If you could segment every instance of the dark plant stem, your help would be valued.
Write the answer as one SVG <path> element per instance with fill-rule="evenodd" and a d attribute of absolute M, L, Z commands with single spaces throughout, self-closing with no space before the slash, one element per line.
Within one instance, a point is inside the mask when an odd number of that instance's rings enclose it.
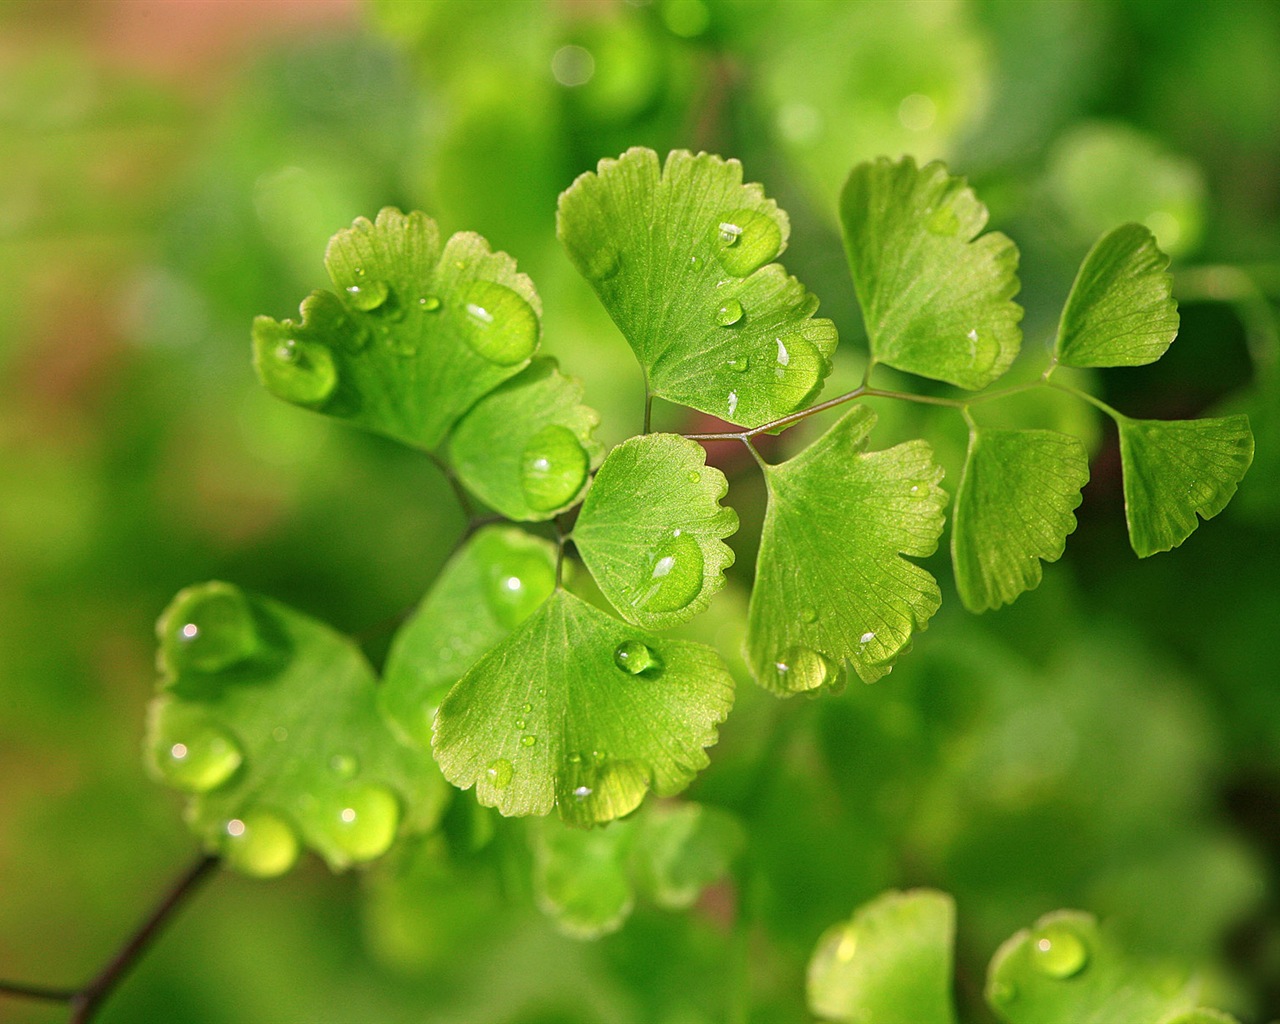
<path fill-rule="evenodd" d="M 218 858 L 202 854 L 199 859 L 178 878 L 142 925 L 131 935 L 93 979 L 80 989 L 67 989 L 0 981 L 0 995 L 67 1004 L 72 1008 L 68 1024 L 86 1024 L 93 1019 L 100 1007 L 136 965 L 160 932 L 180 907 L 218 865 Z"/>

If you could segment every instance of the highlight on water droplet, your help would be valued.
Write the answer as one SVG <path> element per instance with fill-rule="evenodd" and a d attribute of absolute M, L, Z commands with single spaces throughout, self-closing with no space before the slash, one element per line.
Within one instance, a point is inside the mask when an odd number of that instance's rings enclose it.
<path fill-rule="evenodd" d="M 712 242 L 720 262 L 728 272 L 738 277 L 745 277 L 777 256 L 782 246 L 781 228 L 774 218 L 765 213 L 744 209 L 730 213 L 717 221 L 713 229 Z"/>
<path fill-rule="evenodd" d="M 848 964 L 853 960 L 856 953 L 858 942 L 857 930 L 850 925 L 843 929 L 834 949 L 834 955 L 837 961 Z"/>
<path fill-rule="evenodd" d="M 517 729 L 521 729 L 525 728 L 526 722 L 525 718 L 516 718 L 515 724 Z"/>
<path fill-rule="evenodd" d="M 221 855 L 227 865 L 243 874 L 259 878 L 277 877 L 289 871 L 297 861 L 300 851 L 299 840 L 293 828 L 279 815 L 264 809 L 253 809 L 228 820 L 223 828 L 220 844 Z"/>
<path fill-rule="evenodd" d="M 876 634 L 872 631 L 867 631 L 862 634 L 859 639 L 860 644 L 864 645 L 875 639 Z"/>
<path fill-rule="evenodd" d="M 584 799 L 592 794 L 592 789 L 589 787 L 584 785 L 580 785 L 573 790 L 573 795 L 579 800 Z"/>
<path fill-rule="evenodd" d="M 434 295 L 421 296 L 417 301 L 418 309 L 424 312 L 436 312 L 440 310 L 442 306 L 441 299 Z"/>
<path fill-rule="evenodd" d="M 1074 928 L 1066 922 L 1058 921 L 1042 926 L 1033 931 L 1030 940 L 1031 959 L 1036 968 L 1047 976 L 1061 980 L 1073 977 L 1086 967 L 1089 956 L 1088 949 L 1083 940 Z"/>
<path fill-rule="evenodd" d="M 368 861 L 384 853 L 393 842 L 400 822 L 400 803 L 396 796 L 384 786 L 373 783 L 350 784 L 335 792 L 319 797 L 304 815 L 303 823 L 313 843 L 333 866 L 342 867 L 351 863 Z"/>
<path fill-rule="evenodd" d="M 520 740 L 521 745 L 525 747 L 534 747 L 537 743 L 537 737 L 531 734 L 523 735 Z"/>
<path fill-rule="evenodd" d="M 728 410 L 728 415 L 731 419 L 735 414 L 739 399 L 736 391 L 731 391 L 728 396 L 727 404 Z"/>
<path fill-rule="evenodd" d="M 569 504 L 577 495 L 585 482 L 590 463 L 588 454 L 572 431 L 560 424 L 549 424 L 534 434 L 527 443 L 521 458 L 521 487 L 527 504 L 538 512 L 549 512 Z"/>
<path fill-rule="evenodd" d="M 389 287 L 385 281 L 377 280 L 367 280 L 360 283 L 348 286 L 345 290 L 350 305 L 359 310 L 367 312 L 376 309 L 386 301 L 390 293 Z"/>
<path fill-rule="evenodd" d="M 205 793 L 217 789 L 230 779 L 243 761 L 243 752 L 234 738 L 226 731 L 213 723 L 187 719 L 176 711 L 175 705 L 168 704 L 161 712 L 155 725 L 156 735 L 153 744 L 156 766 L 164 780 L 173 787 L 192 793 Z"/>
<path fill-rule="evenodd" d="M 736 324 L 743 319 L 744 311 L 741 303 L 735 299 L 728 299 L 717 309 L 715 320 L 719 326 L 728 327 Z"/>
<path fill-rule="evenodd" d="M 812 393 L 821 379 L 826 367 L 825 359 L 815 345 L 798 333 L 775 338 L 770 346 L 767 358 L 773 363 L 775 379 L 770 388 L 774 407 L 779 411 L 788 412 L 798 409 Z"/>
<path fill-rule="evenodd" d="M 286 338 L 279 345 L 275 351 L 276 358 L 285 363 L 294 363 L 298 358 L 299 354 L 298 343 L 296 339 L 290 338 Z"/>
<path fill-rule="evenodd" d="M 774 662 L 775 678 L 780 688 L 789 692 L 808 692 L 837 683 L 840 673 L 839 666 L 820 652 L 804 646 L 796 646 L 789 649 Z"/>
<path fill-rule="evenodd" d="M 676 611 L 689 605 L 702 590 L 705 561 L 701 547 L 693 537 L 676 530 L 656 546 L 650 553 L 637 584 L 633 606 L 654 613 Z"/>
<path fill-rule="evenodd" d="M 618 668 L 631 675 L 656 675 L 661 672 L 662 662 L 658 653 L 640 640 L 630 639 L 619 644 L 614 652 L 614 663 Z"/>
<path fill-rule="evenodd" d="M 178 595 L 165 614 L 163 640 L 166 654 L 179 669 L 213 673 L 230 668 L 252 657 L 260 649 L 260 637 L 253 613 L 242 591 L 233 585 L 220 582 L 211 582 L 189 588 Z"/>
<path fill-rule="evenodd" d="M 532 356 L 538 344 L 539 324 L 537 316 L 528 302 L 510 288 L 489 281 L 473 281 L 463 289 L 460 322 L 461 333 L 469 346 L 479 355 L 489 361 L 502 366 L 516 365 Z"/>
<path fill-rule="evenodd" d="M 726 362 L 726 366 L 733 371 L 739 373 L 744 373 L 749 369 L 751 360 L 749 355 L 745 354 L 731 357 Z"/>
<path fill-rule="evenodd" d="M 499 758 L 490 763 L 486 770 L 485 775 L 488 780 L 498 790 L 507 788 L 513 778 L 513 765 L 507 758 Z"/>
<path fill-rule="evenodd" d="M 495 555 L 486 567 L 486 579 L 483 591 L 488 608 L 500 625 L 512 631 L 528 618 L 555 590 L 555 567 L 544 552 L 534 549 L 521 549 L 495 545 Z"/>

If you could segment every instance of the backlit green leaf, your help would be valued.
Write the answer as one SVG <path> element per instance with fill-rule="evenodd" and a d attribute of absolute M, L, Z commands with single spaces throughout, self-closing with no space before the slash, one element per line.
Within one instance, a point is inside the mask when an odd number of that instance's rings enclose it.
<path fill-rule="evenodd" d="M 427 754 L 399 743 L 377 711 L 374 673 L 358 649 L 346 638 L 298 612 L 225 583 L 212 582 L 180 592 L 159 620 L 161 692 L 150 709 L 147 743 L 149 765 L 161 780 L 191 794 L 186 817 L 194 832 L 232 867 L 258 877 L 280 874 L 292 867 L 303 845 L 316 850 L 335 870 L 382 855 L 400 834 L 431 830 L 442 813 L 449 791 Z"/>
<path fill-rule="evenodd" d="M 491 252 L 483 237 L 459 232 L 442 245 L 437 225 L 424 214 L 385 208 L 374 223 L 361 217 L 330 240 L 325 263 L 338 294 L 316 290 L 301 304 L 302 322 L 257 317 L 253 329 L 255 366 L 264 385 L 277 396 L 418 447 L 435 449 L 449 429 L 477 400 L 526 366 L 539 344 L 541 304 L 532 284 L 507 254 Z"/>
<path fill-rule="evenodd" d="M 810 1010 L 822 1019 L 853 1024 L 951 1024 L 955 1020 L 951 997 L 955 910 L 951 896 L 931 890 L 885 893 L 857 910 L 850 921 L 835 925 L 822 936 L 809 963 L 807 991 Z"/>
<path fill-rule="evenodd" d="M 1179 546 L 1198 526 L 1197 514 L 1206 521 L 1224 510 L 1253 460 L 1253 439 L 1247 416 L 1236 415 L 1223 418 L 1179 421 L 1138 420 L 1120 416 L 1117 420 L 1122 460 L 1126 514 L 1131 545 L 1140 558 Z"/>
<path fill-rule="evenodd" d="M 918 169 L 912 157 L 894 163 L 885 158 L 855 166 L 842 192 L 840 210 L 846 251 L 874 359 L 905 371 L 975 390 L 988 386 L 1008 369 L 1020 349 L 1022 308 L 1012 300 L 1019 290 L 1017 247 L 1004 235 L 995 231 L 978 237 L 987 221 L 987 210 L 961 178 L 950 176 L 938 161 Z"/>
<path fill-rule="evenodd" d="M 728 485 L 721 471 L 705 465 L 705 450 L 697 443 L 669 434 L 651 434 L 635 437 L 612 449 L 596 476 L 573 531 L 575 545 L 606 597 L 625 619 L 648 628 L 661 629 L 686 621 L 704 609 L 724 583 L 723 571 L 733 563 L 734 553 L 721 540 L 737 531 L 737 512 L 720 504 Z"/>
<path fill-rule="evenodd" d="M 600 418 L 594 410 L 582 404 L 581 382 L 561 375 L 553 358 L 536 359 L 520 374 L 481 399 L 458 423 L 448 443 L 449 459 L 465 486 L 505 518 L 524 521 L 548 519 L 578 501 L 587 484 L 590 469 L 604 453 L 592 435 Z"/>
<path fill-rule="evenodd" d="M 1103 236 L 1085 257 L 1062 313 L 1055 349 L 1059 361 L 1065 365 L 1080 367 L 1136 366 L 1154 362 L 1164 354 L 1178 332 L 1179 316 L 1171 293 L 1172 279 L 1167 270 L 1170 258 L 1160 251 L 1151 232 L 1140 224 L 1126 224 Z"/>
<path fill-rule="evenodd" d="M 966 462 L 956 498 L 952 534 L 952 555 L 957 589 L 966 608 L 976 613 L 1012 602 L 1018 595 L 1039 585 L 1042 575 L 1041 561 L 1055 561 L 1063 554 L 1066 538 L 1076 527 L 1074 510 L 1081 502 L 1080 490 L 1088 479 L 1088 462 L 1083 443 L 1074 437 L 1048 430 L 975 430 L 971 431 Z"/>
<path fill-rule="evenodd" d="M 593 939 L 618 930 L 630 915 L 635 903 L 635 893 L 628 869 L 628 852 L 636 831 L 636 820 L 615 821 L 601 828 L 587 829 L 569 827 L 557 819 L 548 818 L 530 822 L 533 856 L 533 885 L 538 904 L 564 934 L 581 939 Z"/>
<path fill-rule="evenodd" d="M 743 185 L 741 164 L 710 155 L 673 151 L 661 169 L 655 151 L 633 147 L 616 160 L 601 160 L 596 171 L 582 174 L 560 198 L 557 230 L 572 262 L 588 280 L 637 356 L 653 394 L 744 425 L 755 426 L 801 408 L 815 396 L 828 372 L 838 336 L 830 320 L 812 318 L 819 301 L 773 260 L 784 250 L 789 232 L 788 218 L 757 184 Z"/>
<path fill-rule="evenodd" d="M 487 651 L 509 635 L 549 597 L 555 588 L 555 546 L 513 527 L 492 526 L 479 531 L 447 563 L 422 602 L 397 633 L 390 649 L 378 694 L 380 707 L 405 740 L 428 749 L 431 742 L 431 723 L 436 709 L 450 687 Z"/>
<path fill-rule="evenodd" d="M 917 439 L 884 451 L 867 451 L 867 440 L 876 415 L 860 404 L 847 413 L 832 429 L 790 461 L 766 469 L 769 498 L 749 613 L 748 653 L 755 676 L 766 688 L 785 695 L 837 684 L 842 661 L 849 661 L 867 683 L 887 673 L 916 630 L 924 629 L 941 602 L 938 584 L 928 572 L 901 556 L 924 557 L 933 553 L 942 530 L 946 493 L 938 486 L 943 470 L 932 462 L 930 446 Z"/>
<path fill-rule="evenodd" d="M 986 983 L 986 1000 L 1002 1020 L 1010 1024 L 1163 1024 L 1178 1020 L 1196 1006 L 1196 987 L 1184 972 L 1161 965 L 1149 965 L 1128 955 L 1090 915 L 1074 911 L 1059 911 L 1042 917 L 1033 928 L 1022 930 L 1005 942 L 992 959 Z"/>
<path fill-rule="evenodd" d="M 566 592 L 558 591 L 506 640 L 485 655 L 450 692 L 440 706 L 435 723 L 434 753 L 447 779 L 460 788 L 476 787 L 477 800 L 507 815 L 547 814 L 556 806 L 564 821 L 584 825 L 611 820 L 636 809 L 648 789 L 665 796 L 680 791 L 708 761 L 704 748 L 716 742 L 716 726 L 726 718 L 733 701 L 733 680 L 716 652 L 702 645 L 653 637 L 615 619 Z"/>

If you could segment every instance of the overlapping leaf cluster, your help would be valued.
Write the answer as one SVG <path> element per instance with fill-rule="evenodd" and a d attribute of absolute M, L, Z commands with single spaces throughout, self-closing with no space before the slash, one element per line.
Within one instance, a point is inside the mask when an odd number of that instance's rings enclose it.
<path fill-rule="evenodd" d="M 549 815 L 585 827 L 631 815 L 647 794 L 676 795 L 702 768 L 734 701 L 734 679 L 712 647 L 662 635 L 705 611 L 735 559 L 725 540 L 739 528 L 725 478 L 694 439 L 645 431 L 604 454 L 580 385 L 541 354 L 541 304 L 532 282 L 473 233 L 443 239 L 428 216 L 389 209 L 334 236 L 325 260 L 335 288 L 308 296 L 296 321 L 260 317 L 253 326 L 254 361 L 264 385 L 282 399 L 425 450 L 459 488 L 506 522 L 470 531 L 393 641 L 380 685 L 354 646 L 296 612 L 216 583 L 182 594 L 162 621 L 162 693 L 153 709 L 150 750 L 157 772 L 193 796 L 190 820 L 206 842 L 252 873 L 279 873 L 308 844 L 336 867 L 377 857 L 401 834 L 434 828 L 450 782 L 506 816 Z M 1084 443 L 1058 431 L 984 426 L 981 411 L 1021 349 L 1016 246 L 986 226 L 987 212 L 961 178 L 909 158 L 855 167 L 840 200 L 847 259 L 867 330 L 871 360 L 863 386 L 826 404 L 844 407 L 829 431 L 785 462 L 761 465 L 769 496 L 750 601 L 746 656 L 758 683 L 779 695 L 840 689 L 849 669 L 867 683 L 884 676 L 940 607 L 940 586 L 919 562 L 938 548 L 950 499 L 929 445 L 922 439 L 874 450 L 872 410 L 858 403 L 879 363 L 963 389 L 949 400 L 969 426 L 969 444 L 951 515 L 951 556 L 961 601 L 974 612 L 1002 606 L 1041 581 L 1041 563 L 1061 557 L 1089 469 Z M 781 429 L 807 415 L 831 370 L 837 332 L 806 288 L 776 262 L 788 243 L 789 219 L 730 159 L 633 149 L 583 175 L 560 197 L 558 237 L 630 346 L 645 374 L 645 408 L 656 397 L 724 419 L 730 442 Z M 1130 419 L 1083 394 L 1118 424 L 1130 537 L 1139 556 L 1171 548 L 1226 505 L 1249 464 L 1253 441 L 1243 416 L 1170 423 Z M 1145 228 L 1126 224 L 1101 239 L 1086 258 L 1064 309 L 1044 387 L 1058 367 L 1131 366 L 1160 358 L 1178 326 L 1166 260 Z M 542 900 L 572 931 L 607 931 L 654 872 L 652 850 L 682 818 L 653 814 L 589 839 L 550 821 L 532 835 Z M 569 586 L 574 553 L 595 586 Z M 600 884 L 579 886 L 570 864 L 591 868 Z M 274 856 L 245 857 L 246 834 Z"/>

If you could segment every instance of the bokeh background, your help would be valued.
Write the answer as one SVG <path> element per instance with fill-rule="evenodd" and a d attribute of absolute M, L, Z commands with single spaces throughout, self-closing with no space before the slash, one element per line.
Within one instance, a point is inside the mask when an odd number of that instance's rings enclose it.
<path fill-rule="evenodd" d="M 1176 551 L 1140 563 L 1126 548 L 1115 436 L 1085 408 L 1030 402 L 1018 415 L 1088 437 L 1094 471 L 1065 560 L 1012 608 L 976 619 L 959 609 L 944 556 L 929 563 L 944 586 L 944 609 L 891 678 L 820 701 L 778 702 L 742 678 L 737 706 L 691 795 L 739 815 L 750 839 L 734 875 L 685 915 L 640 906 L 622 932 L 592 944 L 563 939 L 535 907 L 517 828 L 500 855 L 442 860 L 425 851 L 338 878 L 313 861 L 276 883 L 221 875 L 202 891 L 104 1011 L 102 1021 L 698 1024 L 804 1021 L 803 966 L 821 930 L 885 887 L 929 883 L 958 897 L 960 1006 L 977 1022 L 984 965 L 1000 940 L 1047 910 L 1074 905 L 1114 920 L 1136 949 L 1203 967 L 1212 1000 L 1254 1022 L 1280 1017 L 1280 464 L 1280 5 L 1259 0 L 1070 0 L 393 2 L 235 2 L 231 0 L 10 0 L 0 5 L 0 886 L 0 977 L 62 985 L 87 978 L 196 852 L 174 796 L 145 776 L 140 756 L 144 709 L 154 686 L 152 622 L 176 589 L 216 577 L 283 599 L 364 639 L 376 664 L 389 637 L 377 627 L 416 602 L 437 572 L 461 524 L 434 469 L 420 455 L 274 401 L 252 378 L 248 340 L 253 315 L 287 316 L 323 277 L 322 248 L 333 231 L 388 204 L 427 210 L 447 230 L 476 229 L 533 276 L 545 302 L 545 348 L 585 382 L 608 444 L 639 430 L 641 381 L 624 343 L 554 240 L 555 197 L 581 172 L 633 145 L 706 149 L 739 159 L 793 217 L 787 267 L 819 295 L 843 336 L 835 377 L 857 380 L 863 337 L 836 229 L 834 197 L 853 162 L 881 154 L 941 157 L 967 176 L 1021 250 L 1027 363 L 1037 369 L 1078 262 L 1097 235 L 1124 220 L 1145 221 L 1172 255 L 1184 330 L 1159 365 L 1098 374 L 1098 393 L 1131 415 L 1176 418 L 1229 408 L 1251 413 L 1259 454 L 1233 505 Z M 736 656 L 762 495 L 750 468 L 719 452 L 744 521 L 734 584 L 695 630 Z M 885 406 L 878 446 L 924 432 L 956 480 L 964 437 L 958 419 Z M 65 1020 L 62 1008 L 0 999 L 0 1022 Z"/>

